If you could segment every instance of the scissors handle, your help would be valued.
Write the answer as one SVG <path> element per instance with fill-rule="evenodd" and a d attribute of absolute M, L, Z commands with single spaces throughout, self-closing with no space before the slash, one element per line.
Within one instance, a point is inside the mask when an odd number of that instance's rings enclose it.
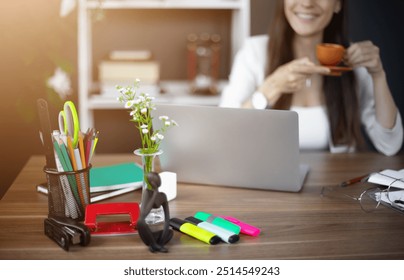
<path fill-rule="evenodd" d="M 65 135 L 67 134 L 67 130 L 66 119 L 65 113 L 63 110 L 59 112 L 58 119 L 59 129 L 60 133 L 64 134 Z"/>
<path fill-rule="evenodd" d="M 77 147 L 78 142 L 79 138 L 79 133 L 80 129 L 78 116 L 77 111 L 73 102 L 71 101 L 66 101 L 64 104 L 64 110 L 60 111 L 58 119 L 59 123 L 59 128 L 61 132 L 72 137 L 74 147 Z"/>

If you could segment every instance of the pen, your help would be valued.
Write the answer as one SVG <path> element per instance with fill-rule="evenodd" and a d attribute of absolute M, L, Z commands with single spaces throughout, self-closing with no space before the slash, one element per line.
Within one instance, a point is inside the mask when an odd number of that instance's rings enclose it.
<path fill-rule="evenodd" d="M 213 245 L 218 243 L 221 241 L 220 237 L 219 237 L 213 233 L 206 230 L 195 225 L 180 219 L 176 218 L 172 218 L 171 220 L 170 218 L 170 226 L 174 229 L 181 232 L 193 237 L 208 244 L 209 244 Z"/>
<path fill-rule="evenodd" d="M 338 186 L 342 187 L 345 187 L 349 185 L 357 183 L 363 181 L 370 176 L 368 175 L 370 174 L 368 174 L 354 178 L 351 179 L 343 182 Z"/>
<path fill-rule="evenodd" d="M 77 166 L 77 162 L 75 156 L 73 145 L 73 142 L 70 136 L 67 136 L 67 147 L 70 158 L 71 163 L 72 165 L 73 171 L 77 171 L 78 170 Z"/>
<path fill-rule="evenodd" d="M 79 162 L 81 165 L 81 162 L 76 160 L 75 153 L 75 149 L 73 146 L 73 142 L 71 137 L 67 135 L 68 150 L 70 157 L 73 169 L 73 171 L 75 171 L 79 170 L 78 165 Z M 80 176 L 74 176 L 80 200 L 82 206 L 85 207 L 88 203 L 83 192 L 83 185 Z"/>
<path fill-rule="evenodd" d="M 68 154 L 67 149 L 63 141 L 64 140 L 59 139 L 59 147 L 62 153 L 62 159 L 64 159 L 64 161 L 61 161 L 65 163 L 65 171 L 73 171 L 73 168 Z M 80 198 L 78 190 L 76 181 L 75 180 L 72 176 L 67 176 L 69 183 L 70 181 L 70 186 L 74 195 L 76 199 L 77 203 L 80 203 Z M 56 146 L 55 147 L 57 150 Z"/>
<path fill-rule="evenodd" d="M 189 222 L 198 226 L 199 227 L 209 231 L 215 234 L 221 238 L 224 242 L 229 243 L 234 243 L 238 241 L 239 239 L 239 235 L 237 235 L 232 232 L 218 226 L 201 220 L 191 216 L 186 218 L 185 221 Z"/>

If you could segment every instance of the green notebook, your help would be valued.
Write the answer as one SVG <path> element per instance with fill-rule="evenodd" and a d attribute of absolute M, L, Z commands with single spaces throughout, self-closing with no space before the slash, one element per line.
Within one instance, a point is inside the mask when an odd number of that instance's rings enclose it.
<path fill-rule="evenodd" d="M 143 180 L 143 172 L 142 168 L 138 165 L 134 163 L 130 162 L 131 163 L 126 163 L 110 165 L 101 167 L 94 167 L 90 169 L 90 193 L 101 192 L 120 189 L 128 187 L 141 187 Z"/>

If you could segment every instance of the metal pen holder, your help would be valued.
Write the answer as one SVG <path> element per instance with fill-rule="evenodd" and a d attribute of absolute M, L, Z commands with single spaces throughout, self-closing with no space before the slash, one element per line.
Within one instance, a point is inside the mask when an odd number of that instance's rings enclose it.
<path fill-rule="evenodd" d="M 48 217 L 71 218 L 80 221 L 84 220 L 86 206 L 90 203 L 90 191 L 89 172 L 91 165 L 84 169 L 76 171 L 72 171 L 60 172 L 54 169 L 45 167 L 44 170 L 47 178 L 48 198 Z"/>

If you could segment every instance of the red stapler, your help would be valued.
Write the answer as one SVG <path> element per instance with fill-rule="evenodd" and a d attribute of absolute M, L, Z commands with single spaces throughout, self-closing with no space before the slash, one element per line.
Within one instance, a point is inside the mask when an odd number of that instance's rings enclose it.
<path fill-rule="evenodd" d="M 103 204 L 91 204 L 87 205 L 85 215 L 85 219 L 84 223 L 89 229 L 92 235 L 119 235 L 134 234 L 138 232 L 135 228 L 140 212 L 138 203 L 105 203 Z M 128 214 L 130 219 L 129 221 L 111 221 L 97 222 L 97 216 L 106 215 L 121 215 L 124 214 Z"/>

